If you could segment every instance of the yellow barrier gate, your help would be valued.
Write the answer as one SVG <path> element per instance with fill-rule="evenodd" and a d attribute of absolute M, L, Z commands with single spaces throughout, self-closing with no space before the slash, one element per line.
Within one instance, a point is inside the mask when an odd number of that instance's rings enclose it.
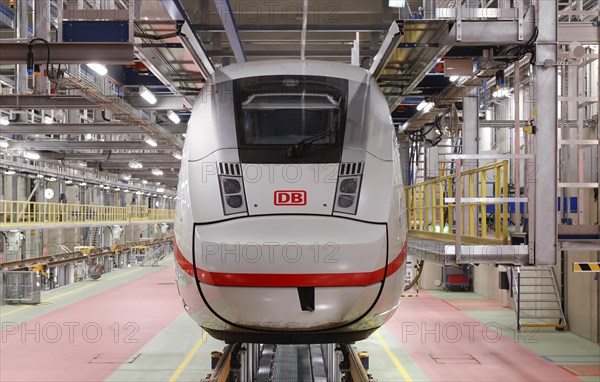
<path fill-rule="evenodd" d="M 463 184 L 459 187 L 463 190 L 461 197 L 467 200 L 477 199 L 477 201 L 461 202 L 458 207 L 464 217 L 461 221 L 460 227 L 455 227 L 456 200 L 457 180 L 455 174 L 437 178 L 413 185 L 404 188 L 408 219 L 408 228 L 411 235 L 432 239 L 454 241 L 457 228 L 464 243 L 481 243 L 508 244 L 508 201 L 498 202 L 492 199 L 508 198 L 508 182 L 509 176 L 508 161 L 502 161 L 477 168 L 461 171 L 459 181 Z M 487 205 L 494 205 L 493 214 L 493 224 L 488 228 L 488 217 L 486 211 Z M 484 200 L 490 198 L 490 203 Z M 488 193 L 490 184 L 492 189 Z"/>

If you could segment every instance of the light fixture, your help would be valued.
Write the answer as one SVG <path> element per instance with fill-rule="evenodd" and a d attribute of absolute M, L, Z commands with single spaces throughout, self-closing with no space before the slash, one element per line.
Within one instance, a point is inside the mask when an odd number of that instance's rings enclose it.
<path fill-rule="evenodd" d="M 10 122 L 8 117 L 6 116 L 0 116 L 0 125 L 4 125 L 5 126 L 9 125 Z"/>
<path fill-rule="evenodd" d="M 420 111 L 424 109 L 427 105 L 427 101 L 424 100 L 422 101 L 418 104 L 416 109 L 418 110 L 416 111 Z"/>
<path fill-rule="evenodd" d="M 129 181 L 131 178 L 132 177 L 131 174 L 123 174 L 122 177 L 125 181 Z"/>
<path fill-rule="evenodd" d="M 65 184 L 72 184 L 73 182 L 73 181 L 69 179 L 65 179 Z"/>
<path fill-rule="evenodd" d="M 154 94 L 144 86 L 142 84 L 139 88 L 139 92 L 140 96 L 146 100 L 149 103 L 153 105 L 156 104 L 157 100 Z"/>
<path fill-rule="evenodd" d="M 46 180 L 50 182 L 55 182 L 57 179 L 53 177 L 47 177 Z"/>
<path fill-rule="evenodd" d="M 129 167 L 133 169 L 139 169 L 143 168 L 143 164 L 140 162 L 135 160 L 131 160 L 129 163 Z"/>
<path fill-rule="evenodd" d="M 402 125 L 400 130 L 402 131 L 407 130 L 405 129 L 409 126 L 409 122 L 407 120 L 406 123 L 405 121 L 403 125 Z"/>
<path fill-rule="evenodd" d="M 144 179 L 140 182 L 145 185 L 149 183 L 148 182 L 146 179 Z"/>
<path fill-rule="evenodd" d="M 6 175 L 11 175 L 15 174 L 15 171 L 12 169 L 7 169 L 5 172 Z"/>
<path fill-rule="evenodd" d="M 46 115 L 44 118 L 44 123 L 47 124 L 53 124 L 54 122 L 53 118 L 50 116 Z"/>
<path fill-rule="evenodd" d="M 101 76 L 105 76 L 108 72 L 108 71 L 105 65 L 100 64 L 96 63 L 88 63 L 87 66 Z"/>
<path fill-rule="evenodd" d="M 178 152 L 173 152 L 173 157 L 179 160 L 183 159 L 182 158 L 182 154 Z"/>
<path fill-rule="evenodd" d="M 36 160 L 40 159 L 40 154 L 34 151 L 24 151 L 22 155 L 26 158 L 32 160 Z"/>
<path fill-rule="evenodd" d="M 147 143 L 147 144 L 153 147 L 155 147 L 157 146 L 157 142 L 152 137 L 148 136 L 143 140 Z"/>
<path fill-rule="evenodd" d="M 164 192 L 165 190 L 165 188 L 163 187 L 157 187 L 156 191 L 160 193 Z"/>
<path fill-rule="evenodd" d="M 162 170 L 157 168 L 153 169 L 152 170 L 152 174 L 156 176 L 162 176 L 164 174 Z"/>
<path fill-rule="evenodd" d="M 406 3 L 406 1 L 404 0 L 389 0 L 388 6 L 390 7 L 397 8 L 401 8 L 405 7 Z"/>
<path fill-rule="evenodd" d="M 115 187 L 114 189 L 115 191 L 119 191 L 122 190 L 118 187 Z"/>
<path fill-rule="evenodd" d="M 53 198 L 55 193 L 54 194 L 54 190 L 50 188 L 46 188 L 44 191 L 44 198 L 48 200 Z"/>
<path fill-rule="evenodd" d="M 186 133 L 184 133 L 182 134 L 183 138 L 186 138 Z"/>
<path fill-rule="evenodd" d="M 179 116 L 173 110 L 169 110 L 167 114 L 168 118 L 174 123 L 179 124 L 181 121 Z"/>
<path fill-rule="evenodd" d="M 0 141 L 0 148 L 5 149 L 9 148 L 9 143 L 7 141 L 1 140 Z"/>
<path fill-rule="evenodd" d="M 140 190 L 141 191 L 137 191 L 136 194 L 139 195 L 143 195 L 144 193 L 144 192 Z"/>
<path fill-rule="evenodd" d="M 435 103 L 434 102 L 430 102 L 424 107 L 423 112 L 425 113 L 429 112 L 435 105 Z"/>
<path fill-rule="evenodd" d="M 492 94 L 492 96 L 495 98 L 504 98 L 509 97 L 511 93 L 510 89 L 506 88 L 502 88 L 495 90 Z"/>
<path fill-rule="evenodd" d="M 131 191 L 128 189 L 124 189 L 123 192 L 128 193 Z"/>
<path fill-rule="evenodd" d="M 459 76 L 453 75 L 455 76 L 450 76 L 449 79 L 450 82 L 456 82 L 459 78 Z"/>
<path fill-rule="evenodd" d="M 103 188 L 106 190 L 110 190 L 110 186 L 104 186 Z"/>
<path fill-rule="evenodd" d="M 44 175 L 40 173 L 36 175 L 36 178 L 43 179 L 44 177 Z"/>
<path fill-rule="evenodd" d="M 91 135 L 93 134 L 87 133 L 89 134 L 85 134 L 84 139 L 87 140 L 91 140 L 93 136 Z"/>
<path fill-rule="evenodd" d="M 86 182 L 82 182 L 78 184 L 81 186 L 87 186 L 87 183 Z"/>
<path fill-rule="evenodd" d="M 81 167 L 87 167 L 87 163 L 83 161 L 78 161 L 78 165 Z"/>

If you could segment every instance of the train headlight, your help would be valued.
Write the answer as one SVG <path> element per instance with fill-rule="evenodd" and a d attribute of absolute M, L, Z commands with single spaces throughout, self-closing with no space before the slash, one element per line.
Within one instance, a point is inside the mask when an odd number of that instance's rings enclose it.
<path fill-rule="evenodd" d="M 242 176 L 233 176 L 219 175 L 220 188 L 223 206 L 224 214 L 227 215 L 242 213 L 247 212 L 247 207 L 245 202 L 245 198 L 242 180 Z"/>
<path fill-rule="evenodd" d="M 226 195 L 227 194 L 236 194 L 240 193 L 241 189 L 241 185 L 239 181 L 240 180 L 229 178 L 224 178 L 223 181 L 223 189 Z"/>
<path fill-rule="evenodd" d="M 340 187 L 340 192 L 352 194 L 356 193 L 356 192 L 358 188 L 358 183 L 357 179 L 353 178 L 349 178 L 351 179 L 345 179 L 341 182 Z"/>
<path fill-rule="evenodd" d="M 338 206 L 342 208 L 348 208 L 352 206 L 355 200 L 355 197 L 350 195 L 340 195 L 338 198 Z"/>
<path fill-rule="evenodd" d="M 334 210 L 336 212 L 351 214 L 356 214 L 359 196 L 360 187 L 362 175 L 345 176 L 341 175 L 339 177 Z"/>
<path fill-rule="evenodd" d="M 242 206 L 243 202 L 243 200 L 241 196 L 239 195 L 235 195 L 233 196 L 228 196 L 226 197 L 226 201 L 229 206 L 230 207 L 234 209 L 238 209 Z"/>

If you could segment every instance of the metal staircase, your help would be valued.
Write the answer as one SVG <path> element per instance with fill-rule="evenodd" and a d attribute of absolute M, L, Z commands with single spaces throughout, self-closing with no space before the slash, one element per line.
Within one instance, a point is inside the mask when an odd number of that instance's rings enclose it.
<path fill-rule="evenodd" d="M 102 244 L 103 227 L 100 227 L 96 226 L 94 227 L 90 227 L 88 233 L 88 241 L 87 245 L 95 247 L 102 247 L 103 242 Z"/>
<path fill-rule="evenodd" d="M 566 321 L 562 307 L 560 296 L 552 267 L 541 267 L 510 267 L 512 295 L 514 300 L 517 324 L 517 330 L 529 327 L 548 327 L 562 330 L 567 326 Z"/>

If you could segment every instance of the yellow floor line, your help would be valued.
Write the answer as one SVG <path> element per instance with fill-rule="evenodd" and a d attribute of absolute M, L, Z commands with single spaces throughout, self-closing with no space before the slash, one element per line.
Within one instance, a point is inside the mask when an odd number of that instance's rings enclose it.
<path fill-rule="evenodd" d="M 67 292 L 45 299 L 45 301 L 51 301 L 71 294 L 76 293 L 88 288 L 99 285 L 99 284 L 95 282 L 68 292 Z M 138 271 L 144 268 L 140 267 L 120 274 L 110 278 L 105 279 L 100 281 L 108 281 L 116 279 Z M 3 317 L 34 306 L 36 305 L 27 305 L 8 312 L 0 314 L 0 317 Z"/>
<path fill-rule="evenodd" d="M 413 380 L 408 373 L 402 364 L 395 355 L 387 343 L 378 331 L 375 335 L 385 351 L 391 359 L 404 378 L 408 382 L 413 382 Z"/>
<path fill-rule="evenodd" d="M 31 307 L 31 305 L 27 305 L 5 313 L 0 314 L 0 317 L 3 317 L 14 313 Z"/>
<path fill-rule="evenodd" d="M 178 378 L 201 347 L 203 343 L 205 343 L 209 335 L 205 332 L 188 354 L 168 380 L 168 382 L 175 382 Z"/>

